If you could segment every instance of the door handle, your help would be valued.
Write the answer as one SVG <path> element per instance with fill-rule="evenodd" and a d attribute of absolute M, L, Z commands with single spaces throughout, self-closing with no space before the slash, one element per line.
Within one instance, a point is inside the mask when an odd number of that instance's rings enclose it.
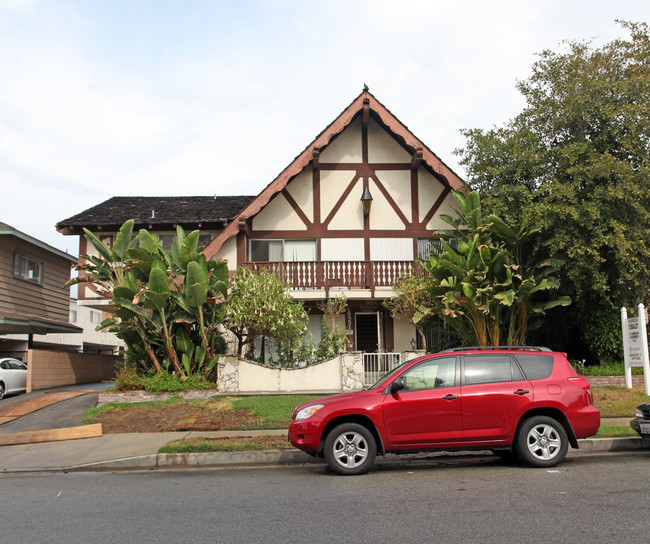
<path fill-rule="evenodd" d="M 531 391 L 527 390 L 520 389 L 514 392 L 514 394 L 518 395 L 523 395 L 531 393 L 529 392 Z"/>
<path fill-rule="evenodd" d="M 441 398 L 444 400 L 454 400 L 460 397 L 457 395 L 453 395 L 449 394 Z"/>

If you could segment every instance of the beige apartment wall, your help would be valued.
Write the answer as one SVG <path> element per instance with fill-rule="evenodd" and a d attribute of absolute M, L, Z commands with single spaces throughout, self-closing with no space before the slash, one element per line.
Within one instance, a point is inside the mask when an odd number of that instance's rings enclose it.
<path fill-rule="evenodd" d="M 233 271 L 237 269 L 237 239 L 235 235 L 226 241 L 221 247 L 214 258 L 217 260 L 222 259 L 227 260 L 228 264 L 228 270 Z"/>
<path fill-rule="evenodd" d="M 287 230 L 306 231 L 307 227 L 288 201 L 281 193 L 274 197 L 272 201 L 257 214 L 253 220 L 253 230 Z"/>
<path fill-rule="evenodd" d="M 64 351 L 29 349 L 27 357 L 28 374 L 27 383 L 27 392 L 61 386 L 96 382 L 113 379 L 115 375 L 115 363 L 119 357 L 112 355 L 88 354 Z"/>

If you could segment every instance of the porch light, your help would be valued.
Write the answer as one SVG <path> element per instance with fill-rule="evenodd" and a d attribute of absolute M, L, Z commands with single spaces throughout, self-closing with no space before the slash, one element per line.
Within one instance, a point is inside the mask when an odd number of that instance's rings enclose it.
<path fill-rule="evenodd" d="M 362 205 L 363 207 L 364 217 L 368 219 L 373 199 L 368 188 L 367 185 L 364 189 L 363 194 L 361 198 Z"/>

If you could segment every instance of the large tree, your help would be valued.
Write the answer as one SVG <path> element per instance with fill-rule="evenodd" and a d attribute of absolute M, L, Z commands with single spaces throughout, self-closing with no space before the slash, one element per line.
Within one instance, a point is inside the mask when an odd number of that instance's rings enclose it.
<path fill-rule="evenodd" d="M 613 313 L 615 323 L 619 306 L 633 305 L 642 300 L 650 286 L 650 245 L 645 242 L 650 228 L 650 107 L 650 39 L 648 25 L 621 22 L 630 35 L 629 39 L 617 39 L 597 49 L 589 42 L 566 42 L 562 52 L 544 51 L 533 66 L 531 76 L 517 85 L 527 104 L 522 112 L 503 126 L 489 130 L 475 129 L 463 131 L 467 139 L 466 147 L 458 151 L 472 187 L 480 192 L 485 209 L 500 216 L 509 224 L 532 225 L 554 235 L 551 244 L 545 247 L 532 240 L 528 250 L 530 258 L 538 259 L 551 251 L 564 257 L 564 264 L 560 273 L 563 287 L 574 299 L 575 322 L 580 321 L 584 337 L 602 326 L 603 318 Z"/>

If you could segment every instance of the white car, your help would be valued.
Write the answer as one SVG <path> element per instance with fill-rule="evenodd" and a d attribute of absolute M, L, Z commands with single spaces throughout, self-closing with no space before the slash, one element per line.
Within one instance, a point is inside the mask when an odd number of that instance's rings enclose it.
<path fill-rule="evenodd" d="M 27 368 L 25 364 L 18 360 L 10 358 L 2 358 L 0 361 L 0 400 L 7 394 L 21 392 L 26 392 Z"/>

